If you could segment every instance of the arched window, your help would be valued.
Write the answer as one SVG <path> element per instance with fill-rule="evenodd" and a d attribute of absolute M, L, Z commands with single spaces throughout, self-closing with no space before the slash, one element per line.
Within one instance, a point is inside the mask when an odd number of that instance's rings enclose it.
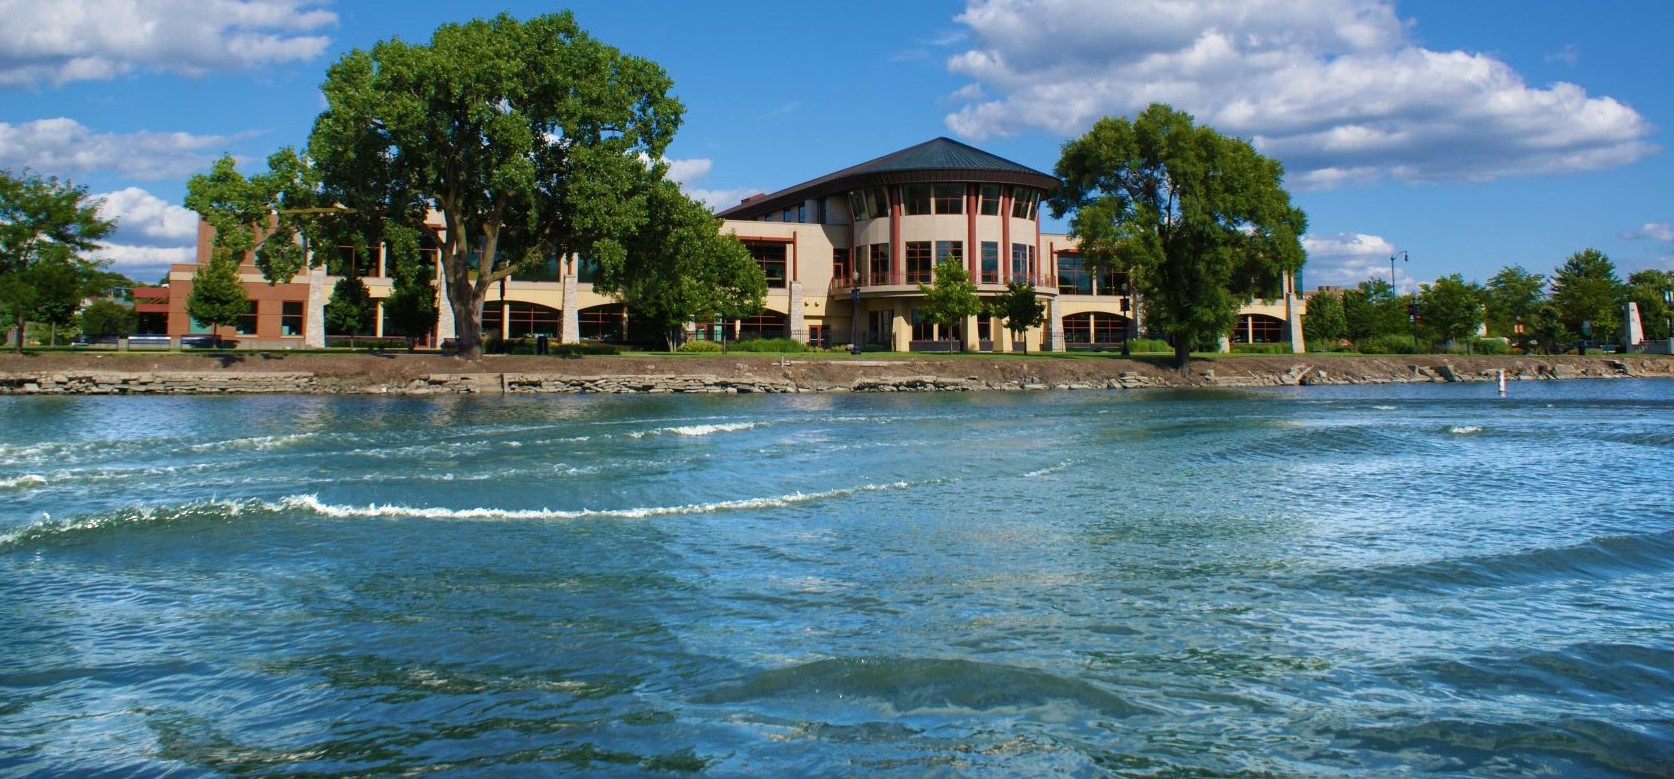
<path fill-rule="evenodd" d="M 1231 343 L 1244 344 L 1258 344 L 1279 343 L 1284 340 L 1284 322 L 1276 317 L 1260 314 L 1249 314 L 1240 316 L 1231 338 Z"/>
<path fill-rule="evenodd" d="M 1127 338 L 1129 319 L 1116 314 L 1099 312 L 1088 312 L 1063 317 L 1063 327 L 1066 345 L 1089 347 L 1101 345 L 1119 344 Z"/>

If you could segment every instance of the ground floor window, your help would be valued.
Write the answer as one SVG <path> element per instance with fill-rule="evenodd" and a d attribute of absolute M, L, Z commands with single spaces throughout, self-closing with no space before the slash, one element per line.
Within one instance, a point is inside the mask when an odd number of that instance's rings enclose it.
<path fill-rule="evenodd" d="M 256 335 L 258 326 L 258 301 L 251 300 L 247 302 L 247 308 L 237 324 L 237 334 L 242 335 Z"/>
<path fill-rule="evenodd" d="M 808 326 L 808 344 L 813 347 L 822 348 L 829 347 L 829 329 L 826 325 L 820 324 L 813 324 Z"/>
<path fill-rule="evenodd" d="M 610 304 L 578 310 L 579 337 L 583 340 L 618 342 L 624 341 L 626 336 L 626 308 L 620 304 Z"/>
<path fill-rule="evenodd" d="M 868 326 L 866 338 L 867 343 L 880 345 L 893 346 L 893 332 L 894 314 L 893 310 L 868 311 Z"/>
<path fill-rule="evenodd" d="M 558 310 L 535 304 L 516 302 L 500 303 L 492 302 L 484 305 L 483 320 L 483 332 L 491 334 L 505 333 L 508 338 L 516 338 L 541 335 L 555 336 L 558 332 L 561 315 Z"/>
<path fill-rule="evenodd" d="M 300 301 L 283 301 L 281 312 L 281 336 L 303 336 L 304 310 L 305 303 Z"/>
<path fill-rule="evenodd" d="M 786 315 L 770 311 L 737 320 L 737 339 L 742 340 L 757 338 L 781 338 L 786 337 L 788 325 L 788 319 Z"/>
<path fill-rule="evenodd" d="M 1240 316 L 1231 338 L 1232 343 L 1245 344 L 1258 344 L 1279 343 L 1284 340 L 1284 322 L 1276 317 L 1258 314 Z"/>
<path fill-rule="evenodd" d="M 1120 315 L 1100 312 L 1082 313 L 1063 317 L 1063 330 L 1066 345 L 1118 344 L 1127 338 L 1128 320 Z"/>

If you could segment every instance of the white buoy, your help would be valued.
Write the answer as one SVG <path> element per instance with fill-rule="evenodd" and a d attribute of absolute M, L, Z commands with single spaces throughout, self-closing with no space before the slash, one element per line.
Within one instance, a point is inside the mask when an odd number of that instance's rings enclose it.
<path fill-rule="evenodd" d="M 1500 395 L 1504 396 L 1507 392 L 1505 372 L 1502 368 L 1498 372 L 1498 390 Z"/>

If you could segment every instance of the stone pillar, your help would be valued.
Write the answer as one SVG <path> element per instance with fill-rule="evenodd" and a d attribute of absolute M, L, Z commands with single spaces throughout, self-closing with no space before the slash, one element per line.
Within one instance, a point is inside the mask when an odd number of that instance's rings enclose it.
<path fill-rule="evenodd" d="M 1286 332 L 1289 339 L 1293 355 L 1306 353 L 1305 336 L 1302 321 L 1302 310 L 1301 301 L 1295 293 L 1293 276 L 1286 274 L 1284 278 L 1286 315 Z"/>
<path fill-rule="evenodd" d="M 912 324 L 905 314 L 905 310 L 893 310 L 893 315 L 891 351 L 904 352 L 910 351 L 910 345 L 912 337 Z"/>
<path fill-rule="evenodd" d="M 437 336 L 440 342 L 457 338 L 457 328 L 453 309 L 449 295 L 448 279 L 438 263 L 436 277 L 436 287 L 439 295 L 438 306 Z"/>
<path fill-rule="evenodd" d="M 962 340 L 962 350 L 966 352 L 980 352 L 980 344 L 983 334 L 978 331 L 978 318 L 974 316 L 965 317 L 961 328 Z"/>
<path fill-rule="evenodd" d="M 806 344 L 808 340 L 808 329 L 804 312 L 802 283 L 798 281 L 791 281 L 788 286 L 789 290 L 788 318 L 789 338 L 798 342 Z"/>
<path fill-rule="evenodd" d="M 572 344 L 580 342 L 579 329 L 578 294 L 578 280 L 573 271 L 565 275 L 563 282 L 562 317 L 561 324 L 560 343 Z"/>
<path fill-rule="evenodd" d="M 1644 341 L 1644 334 L 1639 308 L 1636 302 L 1631 301 L 1626 304 L 1624 315 L 1624 323 L 1622 335 L 1623 341 L 1623 346 L 1631 348 L 1638 345 Z"/>
<path fill-rule="evenodd" d="M 1048 316 L 1047 325 L 1049 329 L 1047 333 L 1048 339 L 1043 339 L 1041 351 L 1063 352 L 1067 350 L 1063 330 L 1062 310 L 1058 297 L 1054 296 L 1048 300 Z"/>
<path fill-rule="evenodd" d="M 308 269 L 308 294 L 306 304 L 304 336 L 304 347 L 309 348 L 324 348 L 326 344 L 324 309 L 326 301 L 325 282 L 326 270 L 323 263 Z"/>

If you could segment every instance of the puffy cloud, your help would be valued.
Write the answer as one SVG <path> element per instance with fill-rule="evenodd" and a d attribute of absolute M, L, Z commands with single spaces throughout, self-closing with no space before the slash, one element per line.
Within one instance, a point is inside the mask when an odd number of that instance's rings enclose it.
<path fill-rule="evenodd" d="M 75 81 L 109 79 L 140 69 L 154 69 L 192 75 L 310 59 L 323 53 L 330 39 L 312 32 L 337 25 L 337 15 L 311 0 L 0 0 L 0 16 L 8 20 L 0 29 L 0 86 L 25 87 L 48 83 L 59 85 Z"/>
<path fill-rule="evenodd" d="M 1632 162 L 1656 150 L 1646 139 L 1652 128 L 1635 110 L 1609 97 L 1589 97 L 1581 87 L 1563 82 L 1532 88 L 1507 64 L 1487 54 L 1428 50 L 1411 44 L 1390 0 L 1132 0 L 972 0 L 958 20 L 969 28 L 976 47 L 950 58 L 949 69 L 974 81 L 954 94 L 963 107 L 945 118 L 950 130 L 975 139 L 1039 129 L 1063 135 L 1077 135 L 1104 114 L 1132 115 L 1152 102 L 1167 102 L 1224 132 L 1250 138 L 1262 151 L 1286 163 L 1292 185 L 1317 189 L 1389 178 L 1407 181 L 1472 180 L 1606 168 Z"/>
<path fill-rule="evenodd" d="M 1306 235 L 1301 240 L 1308 257 L 1303 270 L 1305 283 L 1307 287 L 1332 286 L 1350 288 L 1371 278 L 1388 279 L 1390 259 L 1400 251 L 1390 242 L 1379 236 L 1357 233 L 1347 233 L 1327 236 Z M 1417 282 L 1408 275 L 1402 265 L 1397 263 L 1397 290 L 1408 291 L 1417 288 Z"/>
<path fill-rule="evenodd" d="M 1647 223 L 1640 228 L 1622 233 L 1622 238 L 1633 239 L 1646 239 L 1664 242 L 1674 242 L 1674 228 L 1667 223 Z"/>
<path fill-rule="evenodd" d="M 72 119 L 60 117 L 16 124 L 0 122 L 0 167 L 19 169 L 27 167 L 39 172 L 63 175 L 93 171 L 113 172 L 141 179 L 181 177 L 207 168 L 213 160 L 208 151 L 224 144 L 228 139 L 222 136 L 203 136 L 180 132 L 97 133 Z"/>
<path fill-rule="evenodd" d="M 707 177 L 713 166 L 712 160 L 704 158 L 692 159 L 664 159 L 669 166 L 668 177 L 681 185 L 682 190 L 688 196 L 704 203 L 714 210 L 720 210 L 737 204 L 744 198 L 760 190 L 748 188 L 728 189 L 707 189 L 694 186 Z"/>
<path fill-rule="evenodd" d="M 143 283 L 153 283 L 160 280 L 166 275 L 170 265 L 189 263 L 195 261 L 195 250 L 194 246 L 174 247 L 138 246 L 111 243 L 92 253 L 92 258 L 110 261 L 108 269 Z"/>
<path fill-rule="evenodd" d="M 99 214 L 105 218 L 115 218 L 119 224 L 113 240 L 126 243 L 140 243 L 163 246 L 195 243 L 197 233 L 198 215 L 190 210 L 163 200 L 140 188 L 129 187 L 122 190 L 97 196 L 104 201 Z"/>

